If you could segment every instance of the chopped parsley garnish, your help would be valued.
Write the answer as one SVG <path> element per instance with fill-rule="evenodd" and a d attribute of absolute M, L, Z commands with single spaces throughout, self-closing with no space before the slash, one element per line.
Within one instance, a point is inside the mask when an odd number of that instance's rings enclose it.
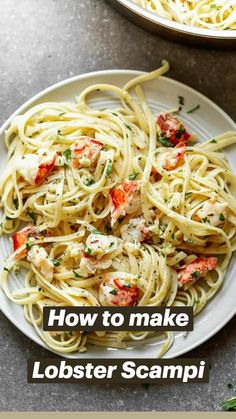
<path fill-rule="evenodd" d="M 64 115 L 65 115 L 66 112 L 61 112 L 58 116 L 60 117 Z"/>
<path fill-rule="evenodd" d="M 109 177 L 112 171 L 112 166 L 113 165 L 109 164 L 107 166 L 106 172 L 106 176 Z"/>
<path fill-rule="evenodd" d="M 7 221 L 13 220 L 12 219 L 12 218 L 8 216 L 5 217 Z"/>
<path fill-rule="evenodd" d="M 57 267 L 61 265 L 62 260 L 60 259 L 54 259 L 53 262 L 54 266 Z"/>
<path fill-rule="evenodd" d="M 137 178 L 136 177 L 140 174 L 138 172 L 136 173 L 130 174 L 129 176 L 129 180 L 133 180 Z"/>
<path fill-rule="evenodd" d="M 225 401 L 221 404 L 224 409 L 228 411 L 236 411 L 236 397 L 233 397 Z"/>
<path fill-rule="evenodd" d="M 59 184 L 62 180 L 63 179 L 59 178 L 55 180 L 54 179 L 53 184 Z"/>
<path fill-rule="evenodd" d="M 195 306 L 196 305 L 200 303 L 200 299 L 195 299 L 194 302 Z"/>
<path fill-rule="evenodd" d="M 113 112 L 111 113 L 115 116 L 118 116 L 118 114 Z"/>
<path fill-rule="evenodd" d="M 13 203 L 16 209 L 18 209 L 19 205 L 19 203 L 18 198 L 14 199 L 13 198 Z"/>
<path fill-rule="evenodd" d="M 94 179 L 87 179 L 85 183 L 86 186 L 90 186 L 95 183 Z"/>
<path fill-rule="evenodd" d="M 113 295 L 116 295 L 118 291 L 116 289 L 112 289 L 109 293 Z"/>
<path fill-rule="evenodd" d="M 27 215 L 32 219 L 35 224 L 36 222 L 36 217 L 34 213 L 28 210 Z"/>
<path fill-rule="evenodd" d="M 161 132 L 159 138 L 159 142 L 166 147 L 173 147 L 173 145 L 165 135 L 163 132 Z"/>
<path fill-rule="evenodd" d="M 131 127 L 127 124 L 125 122 L 124 126 L 125 124 L 125 127 L 131 131 L 132 131 Z"/>
<path fill-rule="evenodd" d="M 209 142 L 212 143 L 216 143 L 218 142 L 214 139 L 213 139 Z"/>
<path fill-rule="evenodd" d="M 107 145 L 103 145 L 103 148 L 102 146 L 101 150 L 106 151 L 110 150 L 109 149 Z"/>
<path fill-rule="evenodd" d="M 124 284 L 123 287 L 126 288 L 131 288 L 131 284 Z"/>
<path fill-rule="evenodd" d="M 73 272 L 76 278 L 79 278 L 80 277 L 77 272 L 73 270 Z"/>
<path fill-rule="evenodd" d="M 180 139 L 182 136 L 186 131 L 185 129 L 180 129 L 176 131 L 175 137 L 178 139 Z"/>
<path fill-rule="evenodd" d="M 200 105 L 199 104 L 197 105 L 193 108 L 187 111 L 188 114 L 190 114 L 194 112 L 200 108 Z"/>
<path fill-rule="evenodd" d="M 195 271 L 191 274 L 192 278 L 197 279 L 199 279 L 201 277 L 201 273 L 199 271 Z"/>
<path fill-rule="evenodd" d="M 31 242 L 26 242 L 26 249 L 29 249 L 27 250 L 31 249 L 31 247 L 35 244 Z"/>
<path fill-rule="evenodd" d="M 202 219 L 204 223 L 210 223 L 210 219 L 209 221 L 208 217 L 205 217 Z"/>
<path fill-rule="evenodd" d="M 9 272 L 9 269 L 5 267 L 4 268 L 3 270 Z"/>
<path fill-rule="evenodd" d="M 57 133 L 59 135 L 61 135 L 61 130 L 58 130 Z"/>
<path fill-rule="evenodd" d="M 91 248 L 90 248 L 86 246 L 85 249 L 85 254 L 87 255 L 91 255 L 92 251 Z"/>
<path fill-rule="evenodd" d="M 219 221 L 221 221 L 221 222 L 225 221 L 225 216 L 221 213 L 219 217 Z"/>
<path fill-rule="evenodd" d="M 72 155 L 71 149 L 67 149 L 63 151 L 63 155 L 64 155 L 67 161 L 71 159 Z"/>
<path fill-rule="evenodd" d="M 178 96 L 179 104 L 179 105 L 183 106 L 184 104 L 184 97 L 183 96 Z"/>

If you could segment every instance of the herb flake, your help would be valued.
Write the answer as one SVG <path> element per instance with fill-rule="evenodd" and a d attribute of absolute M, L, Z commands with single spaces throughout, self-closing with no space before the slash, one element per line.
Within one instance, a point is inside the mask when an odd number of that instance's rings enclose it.
<path fill-rule="evenodd" d="M 90 248 L 86 246 L 85 249 L 85 254 L 87 255 L 91 255 L 92 251 L 91 248 Z"/>
<path fill-rule="evenodd" d="M 71 149 L 67 148 L 69 149 L 67 149 L 63 151 L 63 155 L 64 155 L 67 161 L 71 159 L 72 155 L 72 153 Z"/>
<path fill-rule="evenodd" d="M 173 146 L 169 140 L 162 131 L 159 136 L 159 141 L 163 146 L 168 147 L 173 147 Z"/>
<path fill-rule="evenodd" d="M 131 131 L 132 131 L 131 127 L 127 124 L 125 122 L 124 126 L 125 124 L 125 127 Z"/>
<path fill-rule="evenodd" d="M 53 262 L 54 266 L 57 267 L 61 265 L 62 259 L 54 259 Z"/>
<path fill-rule="evenodd" d="M 92 179 L 87 179 L 85 183 L 86 186 L 90 186 L 94 184 L 95 183 L 94 179 L 90 178 Z"/>
<path fill-rule="evenodd" d="M 19 205 L 19 203 L 18 198 L 14 198 L 16 199 L 13 199 L 13 203 L 16 209 L 18 209 Z"/>
<path fill-rule="evenodd" d="M 112 171 L 112 166 L 113 165 L 109 164 L 107 166 L 106 172 L 106 176 L 109 177 Z"/>
<path fill-rule="evenodd" d="M 133 180 L 136 179 L 136 178 L 139 174 L 139 172 L 135 173 L 129 175 L 129 180 Z"/>
<path fill-rule="evenodd" d="M 236 397 L 233 397 L 225 401 L 221 404 L 223 408 L 227 411 L 236 411 Z"/>
<path fill-rule="evenodd" d="M 225 217 L 223 213 L 221 213 L 219 217 L 219 221 L 224 222 L 225 221 Z"/>
<path fill-rule="evenodd" d="M 200 108 L 200 105 L 199 104 L 197 105 L 193 108 L 187 111 L 188 114 L 190 114 L 194 112 Z"/>
<path fill-rule="evenodd" d="M 181 111 L 182 110 L 182 106 L 184 106 L 185 101 L 183 96 L 178 96 L 179 105 L 179 109 L 177 110 Z"/>
<path fill-rule="evenodd" d="M 201 277 L 201 273 L 199 271 L 195 271 L 191 274 L 192 278 L 197 279 L 199 279 Z"/>

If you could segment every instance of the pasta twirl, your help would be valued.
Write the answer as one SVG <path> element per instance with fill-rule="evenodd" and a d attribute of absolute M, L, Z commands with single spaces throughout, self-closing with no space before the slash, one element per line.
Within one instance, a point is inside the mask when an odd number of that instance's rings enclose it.
<path fill-rule="evenodd" d="M 207 29 L 218 30 L 236 30 L 236 5 L 234 0 L 131 0 L 138 5 L 164 18 L 183 24 Z"/>

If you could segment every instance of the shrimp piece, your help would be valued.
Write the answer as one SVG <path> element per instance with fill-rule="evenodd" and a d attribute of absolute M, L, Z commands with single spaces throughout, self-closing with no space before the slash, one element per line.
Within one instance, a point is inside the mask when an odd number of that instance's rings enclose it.
<path fill-rule="evenodd" d="M 215 199 L 211 199 L 206 201 L 205 201 L 200 209 L 197 213 L 197 216 L 204 222 L 209 222 L 211 225 L 216 227 L 226 220 L 227 216 L 227 211 L 228 204 L 226 203 L 219 203 L 214 200 Z"/>
<path fill-rule="evenodd" d="M 24 228 L 20 231 L 13 234 L 11 238 L 14 252 L 18 250 L 23 244 L 24 246 L 29 239 L 31 243 L 32 242 L 41 236 L 37 228 L 33 226 L 29 226 Z M 25 248 L 23 251 L 19 253 L 16 257 L 16 259 L 20 259 L 24 258 L 27 254 L 27 250 Z"/>
<path fill-rule="evenodd" d="M 27 257 L 28 261 L 32 263 L 39 269 L 41 273 L 44 277 L 45 278 L 51 282 L 53 278 L 53 274 L 54 266 L 52 261 L 49 257 L 46 251 L 43 247 L 36 245 L 34 245 L 29 251 Z"/>
<path fill-rule="evenodd" d="M 82 167 L 89 167 L 94 168 L 96 162 L 98 158 L 99 153 L 104 145 L 101 142 L 87 136 L 84 136 L 79 138 L 72 147 L 72 167 L 78 169 Z"/>
<path fill-rule="evenodd" d="M 119 245 L 119 241 L 117 237 L 112 235 L 95 234 L 91 233 L 88 237 L 86 241 L 86 245 L 87 253 L 85 249 L 85 252 L 92 256 L 100 257 L 106 255 L 104 254 L 110 253 L 117 249 Z"/>
<path fill-rule="evenodd" d="M 159 164 L 166 170 L 168 171 L 173 170 L 182 165 L 184 161 L 184 157 L 186 149 L 186 147 L 185 146 L 181 146 L 171 151 L 161 154 L 158 159 Z"/>
<path fill-rule="evenodd" d="M 43 183 L 44 179 L 51 173 L 54 167 L 54 161 L 51 161 L 51 163 L 44 163 L 40 164 L 37 175 L 35 181 L 35 185 L 39 185 Z"/>
<path fill-rule="evenodd" d="M 181 287 L 187 285 L 188 287 L 190 286 L 196 281 L 200 278 L 204 278 L 209 271 L 215 270 L 215 269 L 217 265 L 217 258 L 215 257 L 211 257 L 207 258 L 203 257 L 199 257 L 191 263 L 187 265 L 179 270 L 178 275 L 179 286 Z"/>
<path fill-rule="evenodd" d="M 122 239 L 126 242 L 135 242 L 135 243 L 139 242 L 141 243 L 146 241 L 151 238 L 151 234 L 147 227 L 146 227 L 144 218 L 138 217 L 130 220 L 128 224 L 124 225 L 121 229 L 121 233 Z"/>
<path fill-rule="evenodd" d="M 125 216 L 126 214 L 130 214 L 137 211 L 139 209 L 140 203 L 138 194 L 139 190 L 139 186 L 137 181 L 127 181 L 110 191 L 110 196 L 112 201 L 111 214 L 111 226 L 114 226 L 115 222 L 117 221 L 119 217 Z"/>
<path fill-rule="evenodd" d="M 80 276 L 87 278 L 93 275 L 98 271 L 107 269 L 111 266 L 112 262 L 111 258 L 104 257 L 100 259 L 95 259 L 97 258 L 93 257 L 88 256 L 84 251 L 82 254 L 79 267 L 79 272 Z"/>
<path fill-rule="evenodd" d="M 136 284 L 134 284 L 131 280 L 127 279 L 110 278 L 109 275 L 105 275 L 104 279 L 99 286 L 98 293 L 99 300 L 102 306 L 130 306 L 130 307 L 138 305 L 139 294 L 139 290 Z"/>
<path fill-rule="evenodd" d="M 15 168 L 29 185 L 36 186 L 41 185 L 47 176 L 51 173 L 55 166 L 56 154 L 55 152 L 44 153 L 47 155 L 40 155 L 39 153 L 31 154 L 27 154 L 23 156 L 16 159 L 15 164 Z"/>
<path fill-rule="evenodd" d="M 157 124 L 159 125 L 161 132 L 159 137 L 159 141 L 165 146 L 171 147 L 175 146 L 179 144 L 186 144 L 190 140 L 191 136 L 187 131 L 182 121 L 178 119 L 170 113 L 161 113 L 157 118 Z"/>
<path fill-rule="evenodd" d="M 86 241 L 86 245 L 81 257 L 80 264 L 80 272 L 82 276 L 87 277 L 94 274 L 98 270 L 102 270 L 106 269 L 110 267 L 112 263 L 112 256 L 120 252 L 121 247 L 121 243 L 119 239 L 111 234 L 107 236 L 99 234 L 95 234 L 91 233 L 88 237 Z"/>

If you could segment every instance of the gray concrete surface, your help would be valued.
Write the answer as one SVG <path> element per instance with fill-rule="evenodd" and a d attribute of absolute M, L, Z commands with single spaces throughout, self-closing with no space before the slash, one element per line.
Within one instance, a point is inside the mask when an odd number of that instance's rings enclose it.
<path fill-rule="evenodd" d="M 0 122 L 2 123 L 19 105 L 39 91 L 56 82 L 74 75 L 95 70 L 113 68 L 125 68 L 147 70 L 156 68 L 163 57 L 167 58 L 172 66 L 169 76 L 200 90 L 236 119 L 236 52 L 216 51 L 196 49 L 178 45 L 149 34 L 138 28 L 114 11 L 102 0 L 0 0 Z M 26 362 L 29 357 L 51 356 L 48 352 L 41 349 L 20 333 L 1 313 L 0 316 L 0 411 L 26 410 L 71 411 L 105 410 L 150 411 L 189 410 L 214 411 L 219 409 L 219 402 L 232 395 L 232 390 L 228 389 L 227 383 L 236 383 L 236 359 L 235 355 L 236 337 L 236 317 L 231 321 L 222 331 L 202 346 L 188 354 L 189 357 L 206 357 L 211 363 L 210 383 L 202 385 L 191 384 L 179 385 L 151 385 L 146 389 L 140 385 L 107 386 L 87 384 L 29 385 L 26 381 Z"/>

